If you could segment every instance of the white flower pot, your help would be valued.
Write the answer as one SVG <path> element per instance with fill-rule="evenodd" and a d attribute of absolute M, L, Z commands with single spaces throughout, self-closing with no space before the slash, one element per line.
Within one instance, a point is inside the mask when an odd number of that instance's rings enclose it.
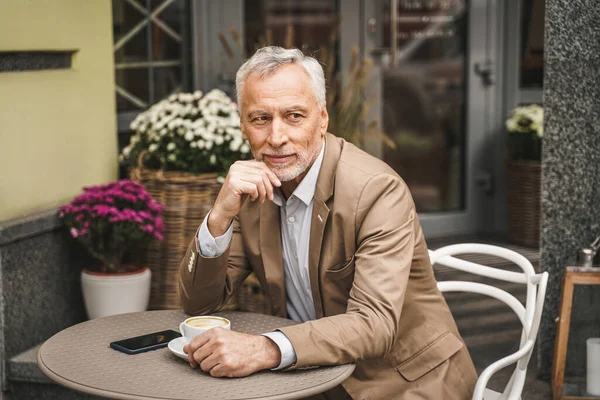
<path fill-rule="evenodd" d="M 151 272 L 147 267 L 138 271 L 120 274 L 109 274 L 94 272 L 83 270 L 81 274 L 81 280 L 83 295 L 85 306 L 89 319 L 93 319 L 118 314 L 145 311 L 148 306 L 150 292 Z"/>

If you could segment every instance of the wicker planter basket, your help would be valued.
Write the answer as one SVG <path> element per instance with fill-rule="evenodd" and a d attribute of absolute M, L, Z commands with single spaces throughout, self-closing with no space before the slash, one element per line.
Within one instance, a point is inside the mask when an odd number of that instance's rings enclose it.
<path fill-rule="evenodd" d="M 506 167 L 507 214 L 508 220 L 508 228 L 509 240 L 517 244 L 530 247 L 539 247 L 540 232 L 541 186 L 541 164 L 539 161 L 519 160 L 506 160 Z"/>
<path fill-rule="evenodd" d="M 130 178 L 143 184 L 155 200 L 164 205 L 163 217 L 165 225 L 164 241 L 153 241 L 146 254 L 147 264 L 152 272 L 152 277 L 149 309 L 181 309 L 178 279 L 179 267 L 189 244 L 206 215 L 213 205 L 221 186 L 217 181 L 218 173 L 210 173 L 197 175 L 181 172 L 153 170 L 137 167 L 130 170 Z M 238 309 L 266 313 L 268 309 L 260 285 L 252 274 L 245 282 L 235 298 L 228 303 L 225 309 L 230 310 Z"/>

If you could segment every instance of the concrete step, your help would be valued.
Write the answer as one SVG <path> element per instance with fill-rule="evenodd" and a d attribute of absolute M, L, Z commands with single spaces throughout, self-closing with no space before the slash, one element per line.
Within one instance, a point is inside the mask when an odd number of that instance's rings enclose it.
<path fill-rule="evenodd" d="M 9 390 L 1 394 L 0 400 L 40 399 L 43 400 L 49 399 L 74 400 L 100 400 L 101 397 L 91 396 L 71 390 L 56 384 L 50 379 L 42 373 L 37 364 L 37 353 L 42 344 L 40 344 L 10 359 L 8 365 L 8 372 Z"/>
<path fill-rule="evenodd" d="M 11 381 L 22 382 L 26 382 L 48 384 L 53 384 L 53 381 L 49 379 L 46 375 L 44 375 L 37 365 L 37 353 L 42 344 L 40 344 L 12 358 L 9 362 L 8 369 L 8 376 Z"/>

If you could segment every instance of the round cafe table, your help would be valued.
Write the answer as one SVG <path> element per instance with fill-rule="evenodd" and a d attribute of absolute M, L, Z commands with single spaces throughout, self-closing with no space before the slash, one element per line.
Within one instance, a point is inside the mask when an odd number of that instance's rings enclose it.
<path fill-rule="evenodd" d="M 45 375 L 59 384 L 78 391 L 98 396 L 120 399 L 215 399 L 223 400 L 246 399 L 299 399 L 327 391 L 341 383 L 352 374 L 355 366 L 351 364 L 291 371 L 262 371 L 243 378 L 215 378 L 199 369 L 192 369 L 186 361 L 178 357 L 166 348 L 133 355 L 128 355 L 110 348 L 109 343 L 114 341 L 167 329 L 178 331 L 179 323 L 189 316 L 180 311 L 169 310 L 124 314 L 87 321 L 61 331 L 45 342 L 38 351 L 38 365 Z M 248 333 L 259 334 L 281 327 L 292 325 L 294 321 L 267 315 L 237 312 L 223 312 L 214 314 L 231 320 L 231 330 Z"/>

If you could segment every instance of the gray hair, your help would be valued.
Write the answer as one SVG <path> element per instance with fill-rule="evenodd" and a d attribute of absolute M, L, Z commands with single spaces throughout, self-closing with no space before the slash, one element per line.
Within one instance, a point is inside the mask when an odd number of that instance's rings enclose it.
<path fill-rule="evenodd" d="M 261 77 L 275 73 L 277 69 L 286 64 L 297 64 L 303 68 L 308 75 L 311 81 L 314 94 L 320 109 L 326 104 L 326 92 L 325 79 L 323 69 L 319 62 L 314 57 L 306 56 L 298 49 L 286 49 L 276 46 L 268 46 L 260 49 L 238 69 L 236 76 L 236 87 L 238 107 L 241 110 L 243 88 L 244 88 L 246 78 L 253 73 L 259 73 Z"/>

